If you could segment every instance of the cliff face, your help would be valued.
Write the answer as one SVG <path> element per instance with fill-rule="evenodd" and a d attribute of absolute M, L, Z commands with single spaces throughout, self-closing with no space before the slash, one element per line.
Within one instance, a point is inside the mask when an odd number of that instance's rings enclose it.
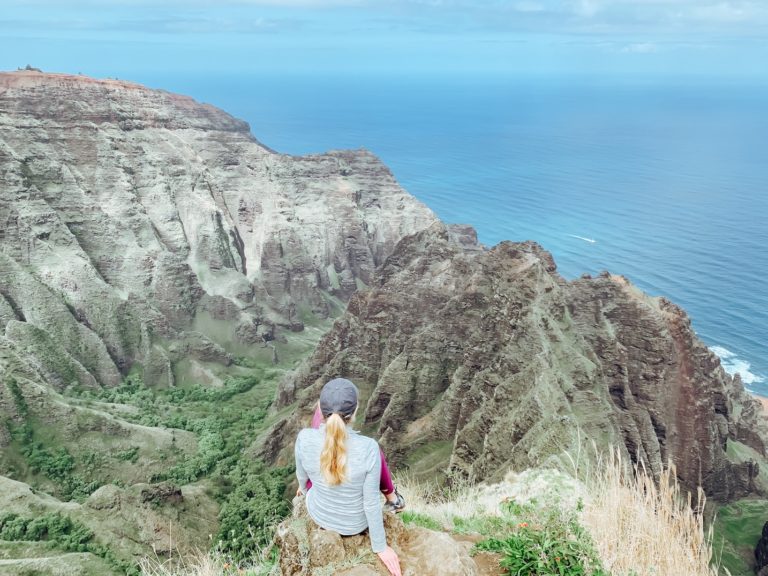
<path fill-rule="evenodd" d="M 358 287 L 371 282 L 373 272 L 402 237 L 434 222 L 434 214 L 400 188 L 388 170 L 372 155 L 364 151 L 331 153 L 298 158 L 275 153 L 254 140 L 247 124 L 213 107 L 179 96 L 129 83 L 33 72 L 0 73 L 0 347 L 10 354 L 36 358 L 32 363 L 55 387 L 114 385 L 135 361 L 144 366 L 147 382 L 165 384 L 173 382 L 172 363 L 183 357 L 227 363 L 230 357 L 218 344 L 243 347 L 275 337 L 280 327 L 298 331 L 307 315 L 327 316 L 333 296 L 345 302 Z M 158 340 L 180 342 L 177 347 L 158 346 Z"/>
<path fill-rule="evenodd" d="M 585 438 L 595 439 L 599 446 L 620 445 L 633 461 L 643 460 L 656 473 L 669 461 L 675 463 L 681 482 L 690 488 L 702 484 L 710 497 L 725 501 L 760 489 L 756 462 L 730 455 L 729 444 L 754 451 L 756 461 L 765 456 L 764 429 L 757 402 L 746 395 L 741 384 L 724 373 L 717 358 L 697 339 L 683 310 L 665 300 L 646 296 L 621 277 L 607 275 L 567 282 L 558 275 L 552 257 L 534 243 L 502 243 L 487 252 L 460 246 L 440 224 L 404 240 L 377 271 L 371 289 L 354 295 L 347 309 L 302 368 L 280 386 L 279 404 L 299 404 L 291 416 L 276 426 L 264 452 L 275 458 L 306 420 L 325 380 L 340 374 L 355 380 L 364 391 L 363 430 L 377 435 L 395 466 L 409 465 L 416 473 L 430 473 L 443 467 L 480 479 L 496 479 L 509 467 L 520 469 L 537 466 L 568 451 L 575 456 Z"/>

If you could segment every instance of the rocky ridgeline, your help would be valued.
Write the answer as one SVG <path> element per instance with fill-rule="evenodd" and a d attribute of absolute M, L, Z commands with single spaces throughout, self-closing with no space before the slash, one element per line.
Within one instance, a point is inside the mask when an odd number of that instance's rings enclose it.
<path fill-rule="evenodd" d="M 332 574 L 336 576 L 388 576 L 389 572 L 378 558 L 371 552 L 369 536 L 365 535 L 342 537 L 337 533 L 320 528 L 309 518 L 302 497 L 294 500 L 294 510 L 292 516 L 281 523 L 276 531 L 275 544 L 279 551 L 279 565 L 282 576 L 314 576 L 318 574 Z M 416 526 L 407 526 L 394 514 L 384 514 L 384 522 L 388 543 L 398 554 L 404 576 L 494 576 L 499 574 L 499 558 L 492 553 L 472 553 L 474 540 L 466 536 L 461 537 Z"/>
<path fill-rule="evenodd" d="M 215 108 L 187 98 L 125 82 L 25 71 L 0 74 L 0 348 L 3 357 L 30 358 L 42 377 L 59 388 L 76 382 L 84 386 L 115 385 L 134 362 L 143 365 L 148 383 L 172 383 L 171 365 L 180 358 L 228 363 L 228 355 L 219 344 L 226 340 L 245 346 L 276 337 L 276 329 L 300 330 L 307 315 L 327 316 L 332 296 L 345 301 L 358 287 L 370 283 L 375 266 L 381 263 L 401 238 L 434 222 L 434 214 L 399 187 L 386 167 L 367 151 L 337 152 L 301 158 L 278 154 L 254 140 L 247 124 Z M 158 338 L 182 343 L 175 347 L 157 346 Z"/>
<path fill-rule="evenodd" d="M 485 252 L 459 245 L 441 223 L 402 241 L 392 255 L 378 268 L 370 290 L 358 292 L 302 368 L 281 384 L 279 405 L 298 403 L 299 409 L 275 426 L 263 451 L 276 460 L 305 421 L 324 381 L 341 373 L 357 382 L 364 391 L 363 429 L 377 436 L 397 469 L 409 465 L 412 472 L 429 474 L 446 468 L 475 479 L 498 479 L 506 470 L 540 466 L 552 459 L 578 458 L 585 440 L 594 440 L 599 447 L 622 446 L 633 461 L 642 460 L 655 473 L 672 461 L 685 487 L 703 486 L 710 498 L 724 501 L 767 490 L 757 471 L 765 455 L 765 427 L 758 402 L 747 395 L 739 379 L 726 375 L 716 357 L 697 339 L 683 310 L 663 298 L 648 298 L 624 278 L 607 274 L 568 282 L 558 275 L 552 256 L 535 244 L 504 242 Z"/>

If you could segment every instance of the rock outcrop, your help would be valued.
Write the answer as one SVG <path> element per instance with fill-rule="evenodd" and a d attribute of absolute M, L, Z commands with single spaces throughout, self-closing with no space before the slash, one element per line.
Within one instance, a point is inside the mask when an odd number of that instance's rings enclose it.
<path fill-rule="evenodd" d="M 282 576 L 314 576 L 318 574 L 332 574 L 336 576 L 389 576 L 389 571 L 371 550 L 369 537 L 365 535 L 343 537 L 336 533 L 318 527 L 307 514 L 303 498 L 296 498 L 293 515 L 278 526 L 275 537 L 275 543 L 279 550 L 279 565 Z M 445 533 L 414 526 L 406 527 L 398 517 L 392 514 L 384 514 L 384 524 L 388 543 L 399 556 L 403 576 L 494 576 L 499 573 L 498 558 L 488 553 L 470 554 L 473 544 L 467 539 L 457 539 Z"/>
<path fill-rule="evenodd" d="M 395 467 L 409 466 L 414 473 L 431 474 L 445 468 L 476 479 L 497 480 L 508 468 L 521 469 L 538 466 L 569 451 L 575 456 L 585 439 L 594 439 L 599 446 L 620 445 L 634 462 L 641 460 L 655 472 L 672 461 L 683 484 L 691 489 L 701 484 L 711 498 L 724 501 L 767 488 L 757 481 L 758 464 L 765 456 L 765 429 L 757 402 L 746 394 L 740 381 L 725 374 L 716 357 L 696 337 L 683 310 L 664 299 L 647 297 L 622 277 L 607 274 L 568 282 L 558 275 L 552 257 L 534 243 L 502 243 L 484 252 L 455 242 L 445 227 L 438 225 L 405 239 L 378 269 L 370 289 L 353 295 L 347 309 L 302 368 L 280 385 L 279 406 L 296 403 L 297 410 L 275 426 L 263 450 L 269 457 L 278 458 L 282 447 L 290 445 L 297 429 L 304 426 L 324 381 L 341 374 L 359 383 L 365 398 L 359 421 L 364 431 L 377 436 Z M 733 458 L 729 445 L 740 447 L 755 458 Z"/>
<path fill-rule="evenodd" d="M 244 347 L 275 338 L 275 330 L 301 330 L 307 315 L 327 316 L 335 298 L 345 302 L 358 287 L 371 283 L 374 268 L 383 261 L 401 238 L 434 222 L 435 215 L 400 188 L 387 168 L 366 150 L 297 157 L 278 154 L 254 140 L 247 124 L 215 108 L 181 96 L 125 82 L 29 71 L 0 74 L 0 344 L 35 359 L 33 363 L 54 387 L 113 385 L 138 361 L 145 369 L 145 379 L 157 384 L 172 384 L 174 355 L 158 341 L 178 340 L 194 362 L 212 353 L 225 364 L 228 354 L 207 340 Z"/>
<path fill-rule="evenodd" d="M 755 571 L 758 576 L 768 576 L 768 521 L 763 527 L 761 537 L 756 546 L 754 551 L 755 561 Z"/>

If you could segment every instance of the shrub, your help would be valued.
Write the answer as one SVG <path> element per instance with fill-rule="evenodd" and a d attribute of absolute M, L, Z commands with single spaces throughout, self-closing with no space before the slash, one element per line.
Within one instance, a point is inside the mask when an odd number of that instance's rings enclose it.
<path fill-rule="evenodd" d="M 543 508 L 528 521 L 519 522 L 515 530 L 503 537 L 487 539 L 476 545 L 476 549 L 495 552 L 501 555 L 500 565 L 511 574 L 534 576 L 607 576 L 598 559 L 590 537 L 580 525 L 574 513 L 561 513 L 557 510 Z M 503 514 L 513 517 L 532 510 L 510 503 L 502 506 Z"/>
<path fill-rule="evenodd" d="M 134 463 L 138 461 L 139 450 L 140 450 L 139 446 L 134 446 L 130 448 L 116 453 L 115 458 L 119 460 Z"/>
<path fill-rule="evenodd" d="M 22 517 L 15 514 L 6 514 L 0 518 L 0 540 L 47 541 L 59 548 L 71 552 L 81 552 L 88 551 L 88 543 L 93 539 L 93 534 L 86 526 L 75 521 L 68 517 L 58 513 L 50 513 L 31 519 Z"/>
<path fill-rule="evenodd" d="M 35 435 L 28 406 L 19 386 L 15 379 L 9 378 L 5 383 L 14 401 L 17 410 L 22 419 L 22 423 L 16 427 L 8 420 L 8 428 L 12 431 L 12 435 L 21 445 L 21 452 L 28 464 L 31 472 L 35 474 L 41 473 L 56 484 L 58 489 L 57 494 L 64 499 L 82 499 L 86 497 L 98 487 L 98 482 L 88 482 L 80 476 L 73 473 L 75 466 L 75 459 L 65 447 L 54 451 L 47 448 L 40 442 L 35 440 Z"/>
<path fill-rule="evenodd" d="M 43 541 L 48 542 L 54 547 L 67 552 L 88 552 L 102 558 L 118 572 L 130 576 L 138 576 L 140 572 L 137 566 L 130 562 L 119 558 L 109 547 L 93 542 L 94 534 L 88 527 L 60 513 L 49 513 L 35 518 L 25 518 L 15 514 L 7 514 L 0 516 L 0 540 L 21 541 Z"/>
<path fill-rule="evenodd" d="M 270 468 L 260 462 L 250 462 L 243 460 L 235 469 L 228 479 L 235 487 L 223 504 L 219 515 L 220 525 L 218 536 L 217 550 L 225 554 L 238 564 L 253 558 L 255 554 L 271 542 L 275 525 L 290 512 L 290 506 L 284 497 L 290 468 Z"/>
<path fill-rule="evenodd" d="M 66 500 L 71 499 L 82 500 L 98 488 L 99 482 L 88 481 L 78 474 L 73 473 L 75 465 L 75 459 L 65 447 L 54 451 L 45 448 L 41 442 L 28 442 L 22 449 L 22 453 L 25 457 L 30 467 L 30 471 L 35 474 L 41 473 L 54 482 L 57 486 L 59 495 Z"/>

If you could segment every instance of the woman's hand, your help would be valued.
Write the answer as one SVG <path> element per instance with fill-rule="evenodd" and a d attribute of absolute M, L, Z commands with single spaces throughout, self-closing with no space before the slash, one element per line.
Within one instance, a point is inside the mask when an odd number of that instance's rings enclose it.
<path fill-rule="evenodd" d="M 399 559 L 396 553 L 391 547 L 388 546 L 384 551 L 378 553 L 378 555 L 389 571 L 392 576 L 402 576 L 400 566 Z"/>

